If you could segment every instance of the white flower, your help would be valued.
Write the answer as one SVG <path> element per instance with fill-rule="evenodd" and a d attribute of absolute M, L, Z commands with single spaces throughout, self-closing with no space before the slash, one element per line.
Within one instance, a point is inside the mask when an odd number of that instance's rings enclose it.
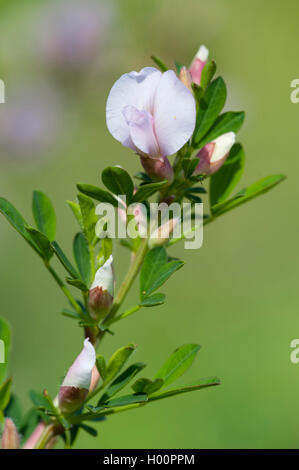
<path fill-rule="evenodd" d="M 111 254 L 110 256 L 106 261 L 103 266 L 100 267 L 97 271 L 95 275 L 95 277 L 90 289 L 91 290 L 97 287 L 102 289 L 102 291 L 107 291 L 113 298 L 114 294 L 114 278 L 112 265 L 113 261 L 113 258 Z"/>
<path fill-rule="evenodd" d="M 138 72 L 134 71 L 121 76 L 113 86 L 108 97 L 106 111 L 107 126 L 112 135 L 125 146 L 131 148 L 141 155 L 159 158 L 174 154 L 185 144 L 192 135 L 195 126 L 196 114 L 195 101 L 192 94 L 177 77 L 173 71 L 169 70 L 163 73 L 152 67 L 147 67 Z"/>
<path fill-rule="evenodd" d="M 76 359 L 68 371 L 62 384 L 62 387 L 75 387 L 80 389 L 84 389 L 88 390 L 90 385 L 91 380 L 92 370 L 95 364 L 96 359 L 96 355 L 95 350 L 92 344 L 90 342 L 88 337 L 84 341 L 84 346 L 81 352 Z"/>

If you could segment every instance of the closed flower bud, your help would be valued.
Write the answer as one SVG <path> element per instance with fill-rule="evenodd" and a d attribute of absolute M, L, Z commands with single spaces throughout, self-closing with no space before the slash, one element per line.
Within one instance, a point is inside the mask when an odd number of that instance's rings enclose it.
<path fill-rule="evenodd" d="M 155 181 L 159 181 L 168 180 L 168 182 L 172 182 L 174 174 L 173 169 L 167 157 L 165 156 L 163 157 L 140 157 L 141 162 L 144 169 L 147 174 Z"/>
<path fill-rule="evenodd" d="M 179 218 L 174 218 L 167 221 L 160 226 L 155 230 L 154 230 L 150 236 L 149 243 L 149 247 L 151 248 L 162 245 L 168 240 L 175 228 L 179 221 Z"/>
<path fill-rule="evenodd" d="M 20 440 L 18 432 L 16 427 L 14 423 L 11 418 L 6 418 L 5 421 L 4 430 L 2 436 L 2 449 L 19 449 L 20 447 Z"/>
<path fill-rule="evenodd" d="M 89 291 L 89 297 L 88 301 L 91 315 L 94 320 L 98 320 L 105 316 L 109 310 L 111 306 L 113 301 L 114 291 L 114 278 L 112 265 L 113 261 L 112 254 L 107 261 L 98 269 L 96 273 L 95 278 Z"/>
<path fill-rule="evenodd" d="M 190 67 L 190 71 L 192 78 L 193 82 L 197 84 L 198 85 L 200 85 L 202 71 L 208 59 L 209 51 L 204 45 L 201 45 Z"/>
<path fill-rule="evenodd" d="M 231 148 L 235 142 L 236 137 L 234 132 L 229 132 L 220 136 L 213 141 L 208 143 L 201 149 L 197 155 L 199 162 L 194 172 L 194 175 L 203 174 L 208 176 L 218 171 L 223 164 L 227 157 L 229 153 Z"/>
<path fill-rule="evenodd" d="M 68 371 L 60 388 L 58 397 L 59 407 L 63 414 L 69 414 L 80 408 L 88 394 L 92 376 L 92 372 L 96 359 L 96 354 L 93 346 L 90 342 L 88 337 L 84 341 L 84 346 L 81 352 Z"/>
<path fill-rule="evenodd" d="M 191 91 L 192 91 L 192 85 L 191 87 L 192 81 L 192 77 L 190 71 L 184 66 L 180 69 L 179 78 L 184 85 Z"/>

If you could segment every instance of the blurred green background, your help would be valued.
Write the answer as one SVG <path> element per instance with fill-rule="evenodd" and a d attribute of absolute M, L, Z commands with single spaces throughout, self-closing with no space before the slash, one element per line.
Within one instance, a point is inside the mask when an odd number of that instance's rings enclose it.
<path fill-rule="evenodd" d="M 202 42 L 208 47 L 228 85 L 227 109 L 247 111 L 245 124 L 239 135 L 247 155 L 246 171 L 239 188 L 271 173 L 286 173 L 289 179 L 272 192 L 224 216 L 206 228 L 203 247 L 198 251 L 184 251 L 182 246 L 172 247 L 172 253 L 183 258 L 187 264 L 163 288 L 168 297 L 165 305 L 141 312 L 117 326 L 115 336 L 106 338 L 101 351 L 107 356 L 120 346 L 135 341 L 139 346 L 134 359 L 149 363 L 147 375 L 155 372 L 174 349 L 185 342 L 199 342 L 202 347 L 196 362 L 180 383 L 189 383 L 201 376 L 218 375 L 224 383 L 219 387 L 159 402 L 140 410 L 118 415 L 99 425 L 99 436 L 94 439 L 82 433 L 76 445 L 82 448 L 297 448 L 299 444 L 299 366 L 290 363 L 290 341 L 299 336 L 298 291 L 298 130 L 299 106 L 290 102 L 290 81 L 299 77 L 298 30 L 299 3 L 295 0 L 251 0 L 147 0 L 71 1 L 62 15 L 60 9 L 66 1 L 57 2 L 2 0 L 0 4 L 0 78 L 6 82 L 6 105 L 0 105 L 0 194 L 13 202 L 30 221 L 31 190 L 38 189 L 47 193 L 55 205 L 58 221 L 58 240 L 71 257 L 71 241 L 77 226 L 64 200 L 76 198 L 76 182 L 100 183 L 100 170 L 110 164 L 120 164 L 132 172 L 139 171 L 139 162 L 136 156 L 113 139 L 105 127 L 105 101 L 113 82 L 123 73 L 151 65 L 150 54 L 158 54 L 172 67 L 173 59 L 188 64 Z M 57 392 L 61 378 L 81 348 L 82 334 L 73 322 L 59 314 L 66 302 L 38 258 L 1 217 L 0 222 L 0 277 L 1 313 L 13 326 L 13 347 L 10 369 L 14 377 L 14 387 L 25 407 L 29 407 L 28 390 L 47 388 L 52 395 Z M 116 273 L 120 281 L 128 261 L 126 251 L 117 248 Z M 77 49 L 72 42 L 73 32 L 69 25 L 78 21 L 81 35 Z M 136 296 L 134 288 L 125 305 L 132 306 Z M 79 8 L 89 10 L 86 16 Z"/>

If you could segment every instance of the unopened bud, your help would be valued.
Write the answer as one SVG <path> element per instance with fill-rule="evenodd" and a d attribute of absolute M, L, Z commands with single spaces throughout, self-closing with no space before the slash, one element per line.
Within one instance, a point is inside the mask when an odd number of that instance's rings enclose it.
<path fill-rule="evenodd" d="M 2 449 L 19 449 L 20 447 L 20 440 L 18 432 L 16 427 L 14 423 L 11 418 L 6 418 L 5 421 L 4 430 L 2 436 Z"/>
<path fill-rule="evenodd" d="M 63 414 L 69 414 L 80 408 L 80 407 L 86 398 L 88 394 L 92 376 L 92 372 L 96 359 L 96 354 L 93 346 L 87 337 L 84 341 L 84 347 L 68 371 L 60 388 L 58 397 L 59 407 Z"/>
<path fill-rule="evenodd" d="M 192 78 L 193 82 L 197 84 L 198 85 L 200 85 L 202 71 L 208 59 L 209 51 L 204 45 L 201 45 L 195 57 L 194 58 L 190 67 L 190 71 Z"/>
<path fill-rule="evenodd" d="M 173 231 L 179 221 L 179 218 L 174 218 L 167 221 L 160 226 L 154 231 L 152 233 L 149 240 L 149 247 L 151 248 L 157 246 L 163 245 L 169 238 Z"/>
<path fill-rule="evenodd" d="M 188 69 L 184 66 L 180 69 L 179 78 L 184 85 L 192 92 L 192 85 L 191 87 L 192 82 L 192 78 L 191 74 Z"/>
<path fill-rule="evenodd" d="M 231 148 L 235 142 L 236 137 L 234 132 L 229 132 L 217 138 L 213 141 L 208 143 L 201 149 L 197 155 L 199 162 L 194 171 L 194 175 L 203 174 L 208 176 L 218 171 L 225 161 L 229 153 Z"/>
<path fill-rule="evenodd" d="M 112 254 L 105 263 L 98 269 L 96 273 L 95 278 L 89 291 L 89 297 L 88 302 L 90 310 L 91 317 L 95 320 L 99 320 L 105 316 L 108 312 L 111 306 L 113 301 L 114 291 L 114 277 L 112 265 L 113 261 Z"/>
<path fill-rule="evenodd" d="M 168 180 L 169 183 L 172 182 L 174 174 L 173 169 L 167 157 L 163 156 L 164 157 L 145 157 L 141 156 L 140 159 L 143 167 L 147 174 L 155 181 L 159 181 Z"/>

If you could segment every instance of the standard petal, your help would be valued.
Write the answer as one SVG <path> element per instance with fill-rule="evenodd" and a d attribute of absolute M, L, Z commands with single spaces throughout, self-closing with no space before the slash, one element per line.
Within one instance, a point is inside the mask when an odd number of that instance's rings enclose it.
<path fill-rule="evenodd" d="M 89 338 L 84 340 L 84 346 L 81 352 L 72 365 L 68 371 L 64 380 L 61 387 L 75 387 L 81 389 L 89 389 L 90 384 L 91 380 L 92 370 L 95 364 L 96 357 L 95 350 L 92 344 L 90 343 Z"/>
<path fill-rule="evenodd" d="M 129 127 L 131 139 L 137 150 L 141 150 L 143 153 L 154 157 L 159 155 L 159 149 L 153 128 L 153 118 L 149 112 L 145 110 L 141 111 L 135 107 L 129 105 L 124 108 L 123 113 L 127 123 Z"/>
<path fill-rule="evenodd" d="M 131 139 L 128 125 L 123 114 L 124 107 L 130 105 L 134 106 L 141 110 L 146 109 L 152 104 L 155 90 L 162 75 L 157 69 L 151 67 L 147 67 L 138 72 L 134 71 L 123 75 L 114 84 L 108 96 L 106 108 L 106 120 L 108 129 L 115 139 L 119 141 L 125 146 L 136 149 Z"/>
<path fill-rule="evenodd" d="M 154 107 L 155 132 L 162 156 L 172 155 L 179 150 L 188 140 L 191 136 L 194 130 L 196 117 L 196 110 L 195 101 L 193 95 L 177 77 L 173 71 L 169 70 L 163 74 L 156 91 Z"/>
<path fill-rule="evenodd" d="M 103 291 L 108 291 L 111 296 L 113 297 L 114 293 L 114 277 L 112 264 L 113 262 L 113 258 L 111 254 L 110 256 L 106 261 L 103 266 L 100 267 L 97 271 L 95 275 L 95 278 L 92 284 L 90 289 L 93 289 L 97 287 L 101 287 Z"/>

